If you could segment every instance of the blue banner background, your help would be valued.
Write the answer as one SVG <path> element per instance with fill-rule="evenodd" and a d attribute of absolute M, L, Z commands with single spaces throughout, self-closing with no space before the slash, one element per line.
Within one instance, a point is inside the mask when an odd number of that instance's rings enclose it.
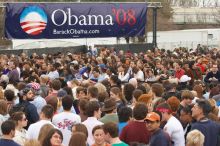
<path fill-rule="evenodd" d="M 46 38 L 51 39 L 74 38 L 83 38 L 106 37 L 124 37 L 141 36 L 145 34 L 145 27 L 147 19 L 147 5 L 143 3 L 136 3 L 138 4 L 130 3 L 91 3 L 10 3 L 6 5 L 5 30 L 5 37 L 9 39 L 37 39 Z M 56 10 L 61 9 L 55 13 L 54 18 L 57 24 L 61 24 L 63 22 L 64 14 L 60 12 L 64 10 L 66 15 L 70 7 L 71 15 L 75 15 L 77 18 L 81 15 L 97 15 L 95 16 L 102 15 L 105 21 L 106 15 L 110 15 L 112 18 L 113 25 L 79 25 L 79 22 L 75 25 L 70 25 L 66 23 L 61 26 L 56 26 L 52 21 L 52 13 Z M 33 29 L 28 27 L 22 29 L 21 24 L 24 24 L 24 27 L 26 27 L 28 22 L 22 22 L 24 21 L 31 20 L 36 18 L 36 13 L 32 15 L 25 17 L 29 12 L 35 12 L 35 6 L 37 11 L 41 17 L 41 21 L 45 21 L 38 25 L 42 30 L 38 32 L 32 32 L 33 34 L 23 31 L 26 30 Z M 92 19 L 90 24 L 95 24 L 94 19 Z M 71 32 L 66 33 L 64 32 L 71 29 Z M 101 24 L 101 20 L 100 18 L 98 22 Z M 67 17 L 66 21 L 68 23 L 68 15 Z M 73 23 L 75 19 L 73 17 L 72 22 Z M 44 15 L 42 11 L 43 10 L 46 15 Z M 42 9 L 41 11 L 38 8 Z"/>

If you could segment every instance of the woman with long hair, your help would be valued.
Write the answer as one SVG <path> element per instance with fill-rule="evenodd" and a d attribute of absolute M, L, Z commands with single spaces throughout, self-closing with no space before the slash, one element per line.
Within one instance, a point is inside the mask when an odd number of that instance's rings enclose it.
<path fill-rule="evenodd" d="M 64 146 L 62 145 L 63 137 L 62 132 L 60 130 L 56 129 L 51 129 L 48 134 L 45 138 L 42 143 L 42 146 Z"/>
<path fill-rule="evenodd" d="M 87 139 L 85 134 L 81 132 L 76 132 L 72 134 L 69 144 L 69 146 L 87 146 L 86 142 L 87 140 Z"/>
<path fill-rule="evenodd" d="M 21 112 L 15 112 L 13 115 L 12 113 L 11 120 L 15 121 L 16 125 L 15 131 L 15 135 L 13 139 L 15 142 L 21 145 L 25 145 L 24 144 L 27 139 L 27 131 L 23 128 L 27 126 L 27 119 L 25 115 L 25 113 Z"/>
<path fill-rule="evenodd" d="M 43 141 L 48 134 L 50 130 L 54 128 L 51 124 L 45 124 L 45 125 L 41 127 L 40 132 L 38 138 L 38 140 L 42 145 Z"/>
<path fill-rule="evenodd" d="M 8 110 L 7 109 L 8 107 L 6 106 L 8 106 L 6 101 L 4 100 L 0 100 L 0 127 L 1 125 L 1 124 L 9 118 Z M 0 138 L 2 136 L 2 132 L 0 128 Z"/>

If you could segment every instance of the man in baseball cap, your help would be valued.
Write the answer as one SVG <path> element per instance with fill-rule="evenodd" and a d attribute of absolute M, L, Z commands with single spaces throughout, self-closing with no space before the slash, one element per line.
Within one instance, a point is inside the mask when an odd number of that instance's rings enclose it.
<path fill-rule="evenodd" d="M 171 146 L 171 141 L 169 135 L 160 128 L 160 121 L 161 117 L 158 113 L 154 112 L 149 112 L 151 113 L 148 113 L 144 121 L 146 122 L 147 129 L 152 133 L 151 138 L 149 144 L 151 146 Z"/>

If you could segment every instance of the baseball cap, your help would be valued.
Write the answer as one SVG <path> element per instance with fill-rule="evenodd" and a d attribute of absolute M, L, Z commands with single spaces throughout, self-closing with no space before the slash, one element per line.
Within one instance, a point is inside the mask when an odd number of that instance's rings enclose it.
<path fill-rule="evenodd" d="M 160 121 L 160 117 L 159 114 L 158 114 L 154 112 L 149 112 L 151 113 L 148 113 L 145 119 L 145 121 L 152 121 L 152 122 L 156 121 Z"/>

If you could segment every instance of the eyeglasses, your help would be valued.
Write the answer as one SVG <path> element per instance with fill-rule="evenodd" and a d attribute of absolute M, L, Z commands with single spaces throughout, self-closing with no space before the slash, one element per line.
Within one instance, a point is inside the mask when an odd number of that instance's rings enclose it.
<path fill-rule="evenodd" d="M 24 118 L 21 120 L 26 121 L 27 121 L 27 118 Z"/>

